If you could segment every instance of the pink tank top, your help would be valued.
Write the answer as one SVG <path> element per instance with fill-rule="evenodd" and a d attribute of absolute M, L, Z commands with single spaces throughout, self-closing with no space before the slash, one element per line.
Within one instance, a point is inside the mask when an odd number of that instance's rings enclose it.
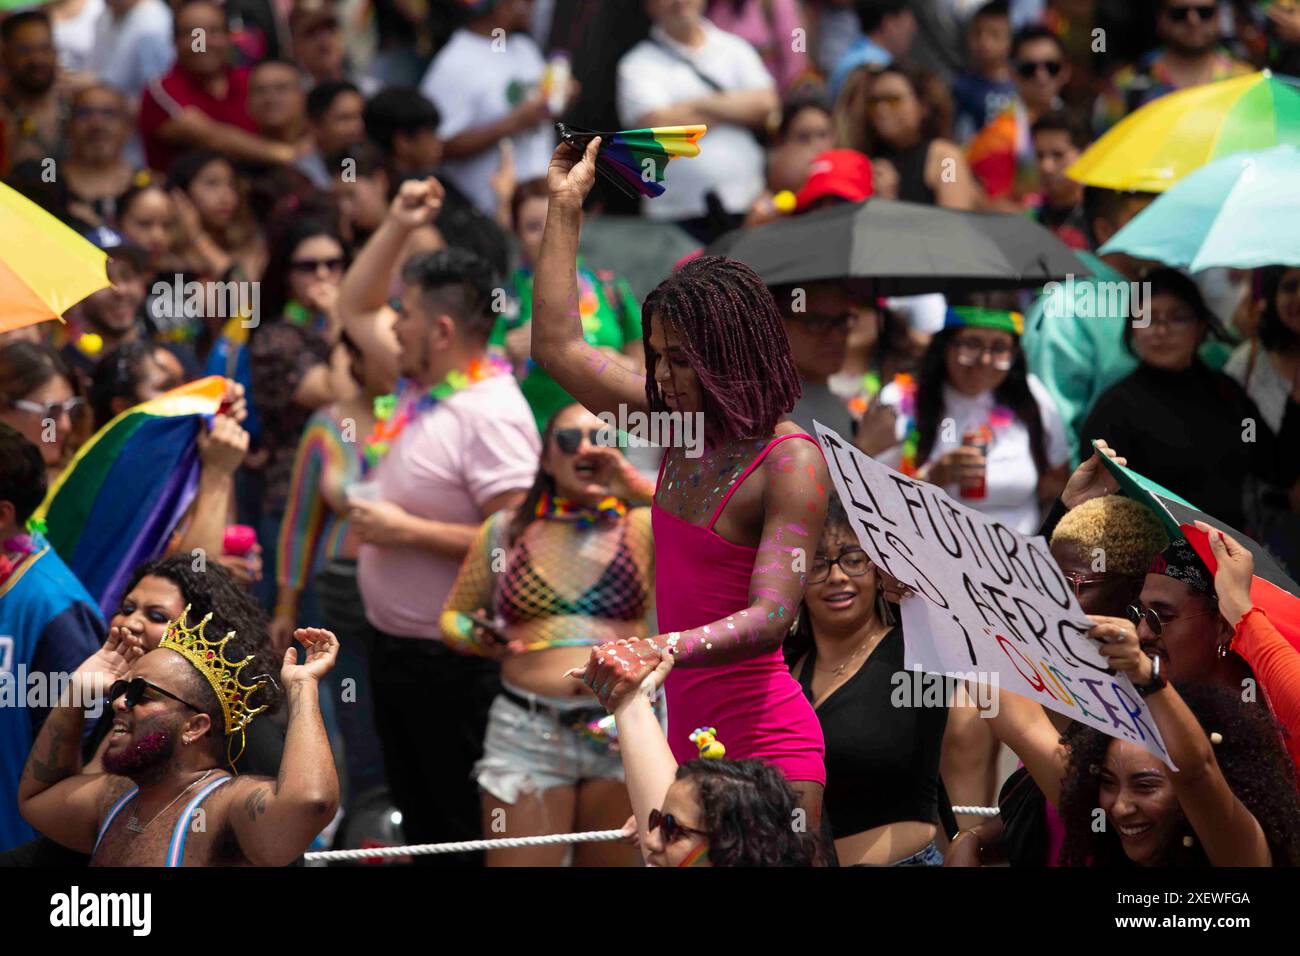
<path fill-rule="evenodd" d="M 711 667 L 676 667 L 664 683 L 668 714 L 668 743 L 679 765 L 699 756 L 688 736 L 698 727 L 714 727 L 729 759 L 763 759 L 780 769 L 788 780 L 825 784 L 824 739 L 815 712 L 788 670 L 779 647 L 742 661 Z M 712 529 L 733 494 L 775 446 L 789 439 L 815 440 L 801 433 L 778 437 L 768 444 L 732 485 L 704 527 L 690 523 L 653 504 L 652 519 L 656 556 L 656 607 L 660 634 L 717 624 L 724 629 L 750 606 L 749 589 L 757 549 L 729 542 Z"/>

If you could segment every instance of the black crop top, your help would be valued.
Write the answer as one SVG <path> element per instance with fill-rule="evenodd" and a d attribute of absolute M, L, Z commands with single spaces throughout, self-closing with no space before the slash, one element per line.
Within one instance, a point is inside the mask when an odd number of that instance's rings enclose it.
<path fill-rule="evenodd" d="M 823 802 L 834 840 L 902 821 L 936 822 L 941 747 L 947 718 L 947 707 L 893 706 L 896 673 L 904 672 L 904 643 L 901 623 L 883 638 L 855 673 L 815 709 L 825 736 L 827 781 Z M 816 662 L 815 646 L 806 657 L 800 673 L 800 684 L 806 697 L 812 702 L 811 682 Z M 906 671 L 908 695 L 917 687 L 912 673 Z M 926 681 L 939 679 L 924 675 Z"/>

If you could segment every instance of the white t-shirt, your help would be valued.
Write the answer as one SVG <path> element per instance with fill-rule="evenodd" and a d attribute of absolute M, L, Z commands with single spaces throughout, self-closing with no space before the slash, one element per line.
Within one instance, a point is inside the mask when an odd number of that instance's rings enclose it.
<path fill-rule="evenodd" d="M 1037 499 L 1038 472 L 1033 460 L 1028 430 L 1018 418 L 1012 418 L 1009 423 L 992 425 L 993 438 L 986 455 L 986 497 L 982 499 L 962 499 L 957 485 L 944 487 L 950 496 L 1002 523 L 1023 533 L 1035 534 L 1041 523 Z M 971 398 L 944 384 L 944 417 L 954 420 L 952 429 L 940 428 L 926 465 L 962 445 L 962 435 L 989 423 L 996 403 L 992 392 Z M 1055 468 L 1069 462 L 1069 449 L 1061 416 L 1045 387 L 1032 373 L 1028 378 L 1029 389 L 1038 406 L 1043 426 L 1046 457 L 1049 467 Z M 898 386 L 892 383 L 881 389 L 880 401 L 895 408 L 902 397 Z M 886 464 L 897 469 L 902 451 L 897 447 L 875 457 Z M 898 436 L 900 443 L 905 436 L 907 422 L 900 415 Z"/>
<path fill-rule="evenodd" d="M 1249 397 L 1255 402 L 1269 429 L 1276 435 L 1280 432 L 1291 388 L 1289 383 L 1278 372 L 1269 355 L 1262 349 L 1257 349 L 1252 370 L 1250 366 L 1251 346 L 1248 342 L 1236 347 L 1222 370 L 1244 387 Z"/>
<path fill-rule="evenodd" d="M 444 141 L 470 129 L 490 124 L 500 120 L 536 91 L 546 65 L 534 39 L 522 32 L 508 35 L 500 49 L 494 49 L 495 40 L 462 28 L 455 32 L 429 66 L 419 90 L 435 104 L 442 119 L 438 134 Z M 473 156 L 443 162 L 442 171 L 487 215 L 494 216 L 498 204 L 490 182 L 500 167 L 499 150 L 495 145 Z M 545 176 L 556 141 L 553 125 L 547 120 L 531 130 L 512 136 L 516 181 L 523 182 Z"/>
<path fill-rule="evenodd" d="M 717 93 L 688 65 L 692 65 L 727 91 L 770 89 L 774 83 L 758 54 L 747 41 L 703 21 L 704 43 L 698 48 L 683 47 L 658 27 L 652 28 L 650 38 L 639 43 L 620 59 L 617 72 L 617 103 L 621 123 L 627 128 L 639 128 L 645 113 Z M 643 215 L 653 220 L 681 220 L 706 214 L 705 193 L 714 190 L 729 213 L 745 213 L 764 187 L 764 153 L 750 130 L 734 124 L 712 124 L 700 143 L 701 155 L 671 162 L 667 167 L 664 195 L 643 202 Z"/>
<path fill-rule="evenodd" d="M 172 12 L 164 0 L 140 0 L 119 19 L 113 10 L 105 7 L 97 22 L 91 69 L 105 82 L 133 100 L 138 100 L 147 85 L 169 71 L 175 60 Z"/>
<path fill-rule="evenodd" d="M 88 71 L 91 67 L 94 48 L 96 23 L 105 8 L 105 0 L 87 0 L 79 13 L 68 19 L 52 19 L 53 40 L 58 56 L 59 67 L 67 71 Z"/>

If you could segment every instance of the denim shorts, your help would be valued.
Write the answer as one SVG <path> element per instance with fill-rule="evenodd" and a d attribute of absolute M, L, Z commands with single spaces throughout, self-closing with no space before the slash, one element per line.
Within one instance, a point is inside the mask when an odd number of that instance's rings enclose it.
<path fill-rule="evenodd" d="M 928 866 L 942 866 L 944 861 L 943 853 L 938 848 L 935 842 L 931 841 L 925 847 L 908 857 L 890 864 L 895 867 Z"/>
<path fill-rule="evenodd" d="M 624 781 L 622 760 L 617 750 L 572 728 L 577 715 L 566 720 L 566 715 L 591 709 L 592 699 L 545 697 L 510 688 L 513 692 L 532 701 L 532 707 L 525 707 L 503 695 L 498 695 L 490 706 L 483 756 L 474 767 L 474 778 L 481 789 L 509 806 L 516 803 L 521 793 L 534 793 L 561 786 L 575 786 L 582 780 L 609 779 Z"/>

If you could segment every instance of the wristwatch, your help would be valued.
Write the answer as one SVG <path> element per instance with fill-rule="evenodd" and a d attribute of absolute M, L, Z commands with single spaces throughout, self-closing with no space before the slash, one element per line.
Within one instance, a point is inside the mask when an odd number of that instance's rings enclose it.
<path fill-rule="evenodd" d="M 1135 685 L 1135 689 L 1140 696 L 1145 697 L 1164 688 L 1167 684 L 1167 680 L 1161 672 L 1161 657 L 1157 655 L 1152 658 L 1152 672 L 1150 681 L 1145 685 L 1141 686 Z"/>

